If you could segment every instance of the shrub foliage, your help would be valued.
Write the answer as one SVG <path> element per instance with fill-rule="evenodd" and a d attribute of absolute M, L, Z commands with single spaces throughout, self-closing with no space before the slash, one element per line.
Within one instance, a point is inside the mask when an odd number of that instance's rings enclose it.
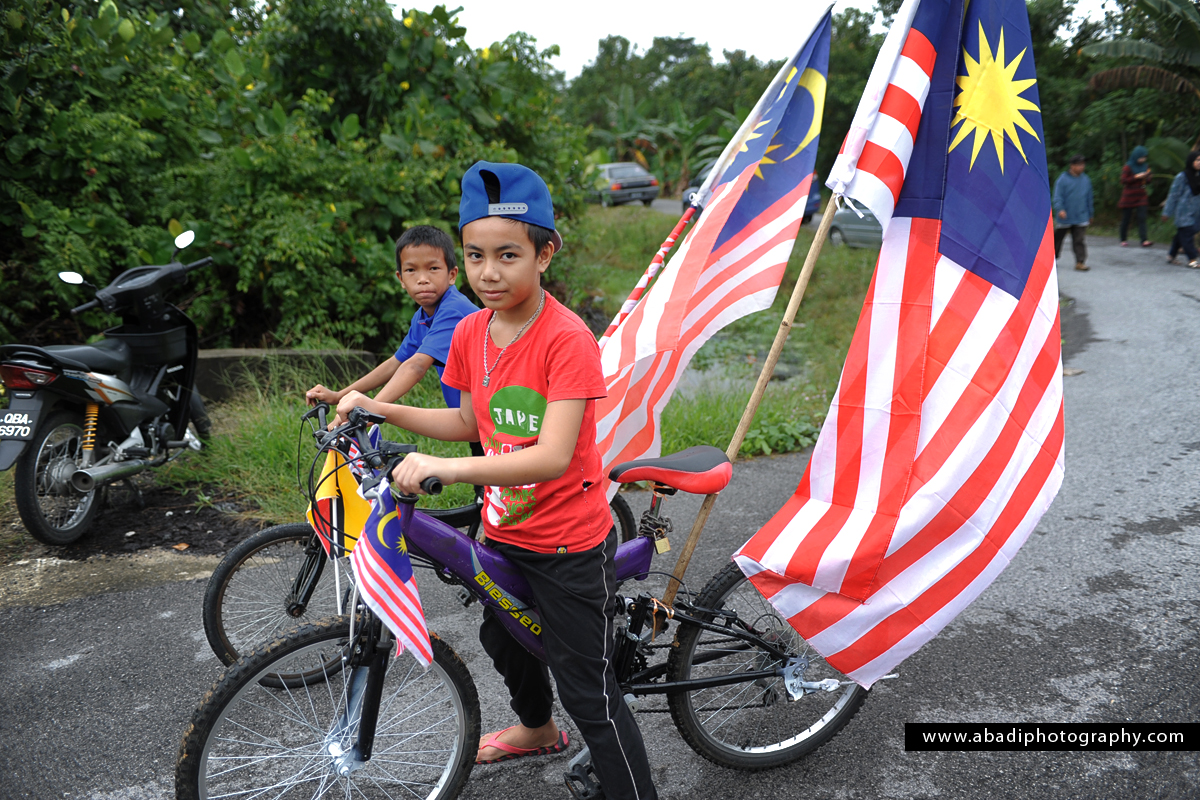
<path fill-rule="evenodd" d="M 395 14 L 383 0 L 289 0 L 273 5 L 205 0 L 79 3 L 64 7 L 44 0 L 14 0 L 2 16 L 0 113 L 0 291 L 8 300 L 0 310 L 0 340 L 48 341 L 79 333 L 64 311 L 87 298 L 56 280 L 58 270 L 74 270 L 101 286 L 127 267 L 169 259 L 173 232 L 185 226 L 198 232 L 187 258 L 214 257 L 215 267 L 199 273 L 187 303 L 206 346 L 277 344 L 385 347 L 397 340 L 414 307 L 395 282 L 392 242 L 408 225 L 427 223 L 450 229 L 457 217 L 459 177 L 474 160 L 521 160 L 546 176 L 560 212 L 571 214 L 581 202 L 577 164 L 583 154 L 582 133 L 562 122 L 548 56 L 523 35 L 474 51 L 445 7 Z M 97 314 L 82 320 L 84 333 L 106 322 Z"/>

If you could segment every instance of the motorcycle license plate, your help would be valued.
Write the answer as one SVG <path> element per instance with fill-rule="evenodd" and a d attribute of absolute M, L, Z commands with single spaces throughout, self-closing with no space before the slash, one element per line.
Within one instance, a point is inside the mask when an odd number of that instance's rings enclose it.
<path fill-rule="evenodd" d="M 6 411 L 0 411 L 0 440 L 6 439 L 27 441 L 31 439 L 36 428 L 36 413 L 28 411 Z"/>

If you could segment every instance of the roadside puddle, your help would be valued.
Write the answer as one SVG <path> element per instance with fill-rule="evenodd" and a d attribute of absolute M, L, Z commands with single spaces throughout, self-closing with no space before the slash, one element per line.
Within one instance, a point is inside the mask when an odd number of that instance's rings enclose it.
<path fill-rule="evenodd" d="M 220 560 L 220 556 L 189 555 L 157 548 L 119 556 L 97 555 L 82 561 L 70 561 L 51 557 L 23 560 L 0 567 L 0 609 L 24 606 L 49 606 L 97 594 L 125 591 L 181 581 L 203 579 L 210 576 Z"/>

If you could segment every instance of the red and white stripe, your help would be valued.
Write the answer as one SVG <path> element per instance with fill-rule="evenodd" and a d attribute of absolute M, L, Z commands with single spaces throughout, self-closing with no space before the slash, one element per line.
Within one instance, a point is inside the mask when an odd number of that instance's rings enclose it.
<path fill-rule="evenodd" d="M 985 588 L 1012 559 L 1056 494 L 1063 477 L 1063 403 L 1057 285 L 1049 220 L 1023 297 L 1015 298 L 937 253 L 940 222 L 899 217 L 888 232 L 834 401 L 798 490 L 779 513 L 734 556 L 741 567 L 788 621 L 835 667 L 868 687 L 936 634 Z"/>
<path fill-rule="evenodd" d="M 716 332 L 742 316 L 771 307 L 782 278 L 802 219 L 811 180 L 811 175 L 760 215 L 757 221 L 713 250 L 713 245 L 757 166 L 751 164 L 743 174 L 721 186 L 694 229 L 690 232 L 658 282 L 603 347 L 600 355 L 609 396 L 597 402 L 597 440 L 606 475 L 611 466 L 636 458 L 657 456 L 661 453 L 660 422 L 662 412 L 695 352 Z"/>
<path fill-rule="evenodd" d="M 371 610 L 382 618 L 397 639 L 397 655 L 407 649 L 427 668 L 434 657 L 415 580 L 402 581 L 376 552 L 370 536 L 362 536 L 351 554 L 351 563 L 360 592 Z"/>
<path fill-rule="evenodd" d="M 936 49 L 921 31 L 909 27 L 919 5 L 919 0 L 910 0 L 902 8 L 888 34 L 870 77 L 851 126 L 825 184 L 835 192 L 860 201 L 874 213 L 886 234 L 908 166 L 934 69 Z"/>

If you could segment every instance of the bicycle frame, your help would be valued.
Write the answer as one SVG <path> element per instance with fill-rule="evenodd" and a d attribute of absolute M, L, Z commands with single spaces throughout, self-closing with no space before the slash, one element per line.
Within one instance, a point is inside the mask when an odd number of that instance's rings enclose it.
<path fill-rule="evenodd" d="M 517 641 L 542 661 L 546 660 L 541 638 L 541 620 L 534 606 L 529 585 L 516 566 L 500 553 L 442 522 L 415 509 L 411 502 L 398 503 L 398 510 L 410 556 L 425 560 L 466 587 L 485 608 L 491 608 Z M 640 537 L 619 545 L 614 559 L 617 580 L 645 579 L 654 551 L 650 538 Z"/>
<path fill-rule="evenodd" d="M 541 638 L 541 621 L 528 583 L 517 567 L 502 554 L 436 518 L 415 509 L 418 496 L 396 495 L 398 516 L 410 558 L 427 562 L 444 580 L 460 584 L 486 608 L 492 608 L 500 622 L 521 645 L 545 664 L 547 660 Z M 725 625 L 717 625 L 677 609 L 667 609 L 673 618 L 742 641 L 746 647 L 761 647 L 779 659 L 780 666 L 728 676 L 685 681 L 651 682 L 662 674 L 662 665 L 631 674 L 635 652 L 642 645 L 641 630 L 660 605 L 651 596 L 643 594 L 635 600 L 625 600 L 629 623 L 614 655 L 618 682 L 634 695 L 694 690 L 782 675 L 793 700 L 809 692 L 830 690 L 828 685 L 801 681 L 808 659 L 791 657 L 758 634 L 735 614 L 721 609 L 695 609 L 726 619 Z M 658 542 L 663 541 L 671 523 L 659 513 L 666 496 L 675 494 L 675 488 L 655 485 L 654 499 L 635 540 L 619 544 L 614 560 L 616 582 L 645 579 Z M 343 452 L 348 464 L 361 458 L 373 471 L 383 466 L 380 451 L 373 451 L 361 435 L 355 437 L 359 448 L 358 457 Z M 389 490 L 381 481 L 392 471 L 390 465 L 371 480 L 368 493 Z M 346 427 L 361 427 L 361 421 L 378 421 L 364 411 L 356 418 L 353 413 Z M 302 572 L 293 586 L 299 591 L 305 576 Z"/>

